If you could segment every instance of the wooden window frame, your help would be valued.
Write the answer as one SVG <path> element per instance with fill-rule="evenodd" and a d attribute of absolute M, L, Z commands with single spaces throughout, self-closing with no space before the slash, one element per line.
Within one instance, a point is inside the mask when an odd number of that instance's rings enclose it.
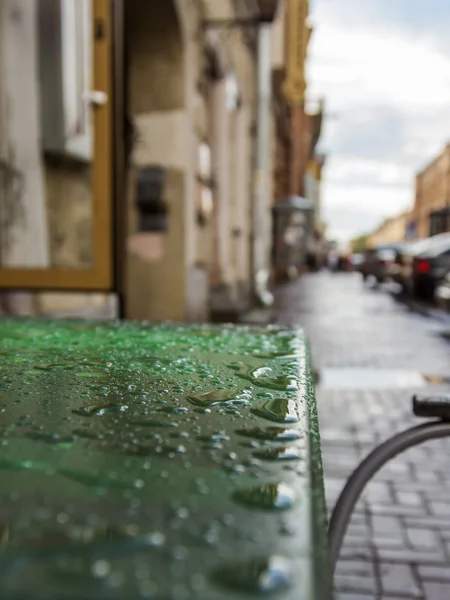
<path fill-rule="evenodd" d="M 93 89 L 107 94 L 107 103 L 93 108 L 94 137 L 93 141 L 94 157 L 92 163 L 92 212 L 93 224 L 92 231 L 93 265 L 88 268 L 53 268 L 16 268 L 0 267 L 0 289 L 31 290 L 115 291 L 113 231 L 113 194 L 112 173 L 113 151 L 112 142 L 113 110 L 112 61 L 112 30 L 111 5 L 109 0 L 92 0 L 93 44 Z"/>

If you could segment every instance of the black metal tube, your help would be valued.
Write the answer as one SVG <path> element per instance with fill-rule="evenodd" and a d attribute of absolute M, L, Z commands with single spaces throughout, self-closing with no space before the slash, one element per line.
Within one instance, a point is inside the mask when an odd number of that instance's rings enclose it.
<path fill-rule="evenodd" d="M 438 420 L 426 423 L 409 429 L 394 436 L 373 450 L 360 464 L 353 472 L 348 480 L 337 501 L 331 517 L 328 532 L 333 573 L 335 569 L 336 564 L 349 521 L 355 505 L 368 481 L 375 475 L 377 471 L 398 454 L 425 441 L 450 435 L 450 423 Z"/>

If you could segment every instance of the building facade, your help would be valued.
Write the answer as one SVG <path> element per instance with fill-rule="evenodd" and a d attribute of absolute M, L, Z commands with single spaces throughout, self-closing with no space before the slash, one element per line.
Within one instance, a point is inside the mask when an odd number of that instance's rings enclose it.
<path fill-rule="evenodd" d="M 386 244 L 393 244 L 402 242 L 406 240 L 408 236 L 407 230 L 411 219 L 411 211 L 406 211 L 401 214 L 385 220 L 374 232 L 367 236 L 367 247 L 372 248 Z"/>
<path fill-rule="evenodd" d="M 320 216 L 320 192 L 322 173 L 325 157 L 316 151 L 321 132 L 324 108 L 323 102 L 319 102 L 317 111 L 311 114 L 306 109 L 306 97 L 307 83 L 305 74 L 309 41 L 313 31 L 309 21 L 309 0 L 286 0 L 274 26 L 273 67 L 274 113 L 274 142 L 273 198 L 274 206 L 288 198 L 304 198 L 310 202 L 313 213 L 312 218 L 305 216 L 302 227 L 297 229 L 304 238 L 303 242 L 298 241 L 296 249 L 297 262 L 296 268 L 299 273 L 308 263 L 312 266 L 319 263 L 322 251 L 324 228 Z M 276 277 L 283 277 L 283 273 L 276 273 Z"/>
<path fill-rule="evenodd" d="M 59 293 L 33 294 L 33 311 L 43 313 L 70 313 L 90 303 L 96 291 L 95 310 L 110 306 L 110 297 L 118 292 L 124 316 L 137 319 L 204 321 L 214 314 L 221 318 L 238 314 L 252 302 L 254 237 L 265 236 L 260 247 L 270 249 L 270 221 L 255 234 L 256 197 L 255 164 L 259 120 L 257 82 L 260 49 L 258 45 L 258 5 L 232 0 L 165 1 L 112 0 L 5 0 L 0 6 L 0 115 L 2 176 L 5 184 L 0 199 L 2 240 L 0 288 L 49 288 Z M 264 145 L 269 169 L 272 161 L 271 136 Z M 272 197 L 270 177 L 261 206 Z M 273 11 L 277 1 L 263 3 Z M 48 37 L 49 23 L 58 25 Z M 5 106 L 13 98 L 13 110 Z M 236 21 L 250 25 L 235 26 Z"/>
<path fill-rule="evenodd" d="M 415 199 L 413 211 L 413 220 L 415 228 L 415 235 L 418 239 L 444 232 L 450 231 L 450 143 L 432 162 L 416 175 L 415 188 Z"/>

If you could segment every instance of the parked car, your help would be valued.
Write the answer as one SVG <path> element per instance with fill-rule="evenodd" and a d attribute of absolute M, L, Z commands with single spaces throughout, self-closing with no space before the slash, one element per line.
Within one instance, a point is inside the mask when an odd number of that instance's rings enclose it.
<path fill-rule="evenodd" d="M 436 289 L 441 281 L 450 269 L 450 233 L 438 240 L 435 239 L 433 243 L 424 250 L 414 256 L 412 266 L 412 282 L 411 286 L 413 295 L 419 298 L 429 300 L 433 299 Z"/>
<path fill-rule="evenodd" d="M 450 233 L 443 233 L 427 238 L 410 242 L 406 242 L 397 248 L 396 255 L 394 262 L 390 264 L 387 273 L 388 277 L 401 286 L 403 293 L 409 295 L 413 295 L 413 268 L 414 258 L 419 256 L 428 250 L 450 239 Z"/>
<path fill-rule="evenodd" d="M 435 297 L 436 302 L 438 306 L 445 310 L 450 311 L 450 270 L 444 278 L 436 288 Z"/>
<path fill-rule="evenodd" d="M 361 272 L 362 266 L 364 263 L 364 254 L 362 253 L 353 253 L 351 257 L 351 261 L 353 270 L 357 272 Z"/>
<path fill-rule="evenodd" d="M 430 245 L 432 238 L 423 239 L 409 242 L 403 244 L 396 249 L 394 261 L 389 264 L 387 271 L 388 278 L 400 285 L 402 292 L 410 295 L 412 292 L 412 284 L 413 262 L 414 257 L 427 249 Z"/>
<path fill-rule="evenodd" d="M 400 244 L 389 244 L 380 246 L 367 250 L 364 254 L 364 260 L 360 266 L 360 270 L 364 281 L 370 276 L 374 277 L 377 282 L 381 283 L 387 279 L 389 267 L 394 263 L 396 257 L 396 253 L 400 246 Z"/>

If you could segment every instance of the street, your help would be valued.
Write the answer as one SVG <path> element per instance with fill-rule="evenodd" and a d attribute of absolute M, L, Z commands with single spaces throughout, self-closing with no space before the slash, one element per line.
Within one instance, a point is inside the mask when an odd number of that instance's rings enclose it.
<path fill-rule="evenodd" d="M 359 275 L 320 273 L 305 276 L 279 289 L 276 295 L 274 320 L 279 323 L 304 326 L 312 343 L 314 367 L 318 372 L 317 391 L 328 508 L 331 509 L 346 479 L 359 462 L 375 445 L 397 432 L 419 422 L 412 413 L 411 396 L 415 391 L 450 390 L 450 352 L 450 344 L 442 334 L 450 330 L 450 323 L 441 322 L 413 312 L 383 291 L 363 287 Z M 335 579 L 337 600 L 405 599 L 447 600 L 450 596 L 450 504 L 448 500 L 450 489 L 449 438 L 427 443 L 406 452 L 387 465 L 368 486 L 354 513 L 341 553 Z M 442 376 L 441 383 L 428 384 L 424 376 L 438 381 Z"/>

